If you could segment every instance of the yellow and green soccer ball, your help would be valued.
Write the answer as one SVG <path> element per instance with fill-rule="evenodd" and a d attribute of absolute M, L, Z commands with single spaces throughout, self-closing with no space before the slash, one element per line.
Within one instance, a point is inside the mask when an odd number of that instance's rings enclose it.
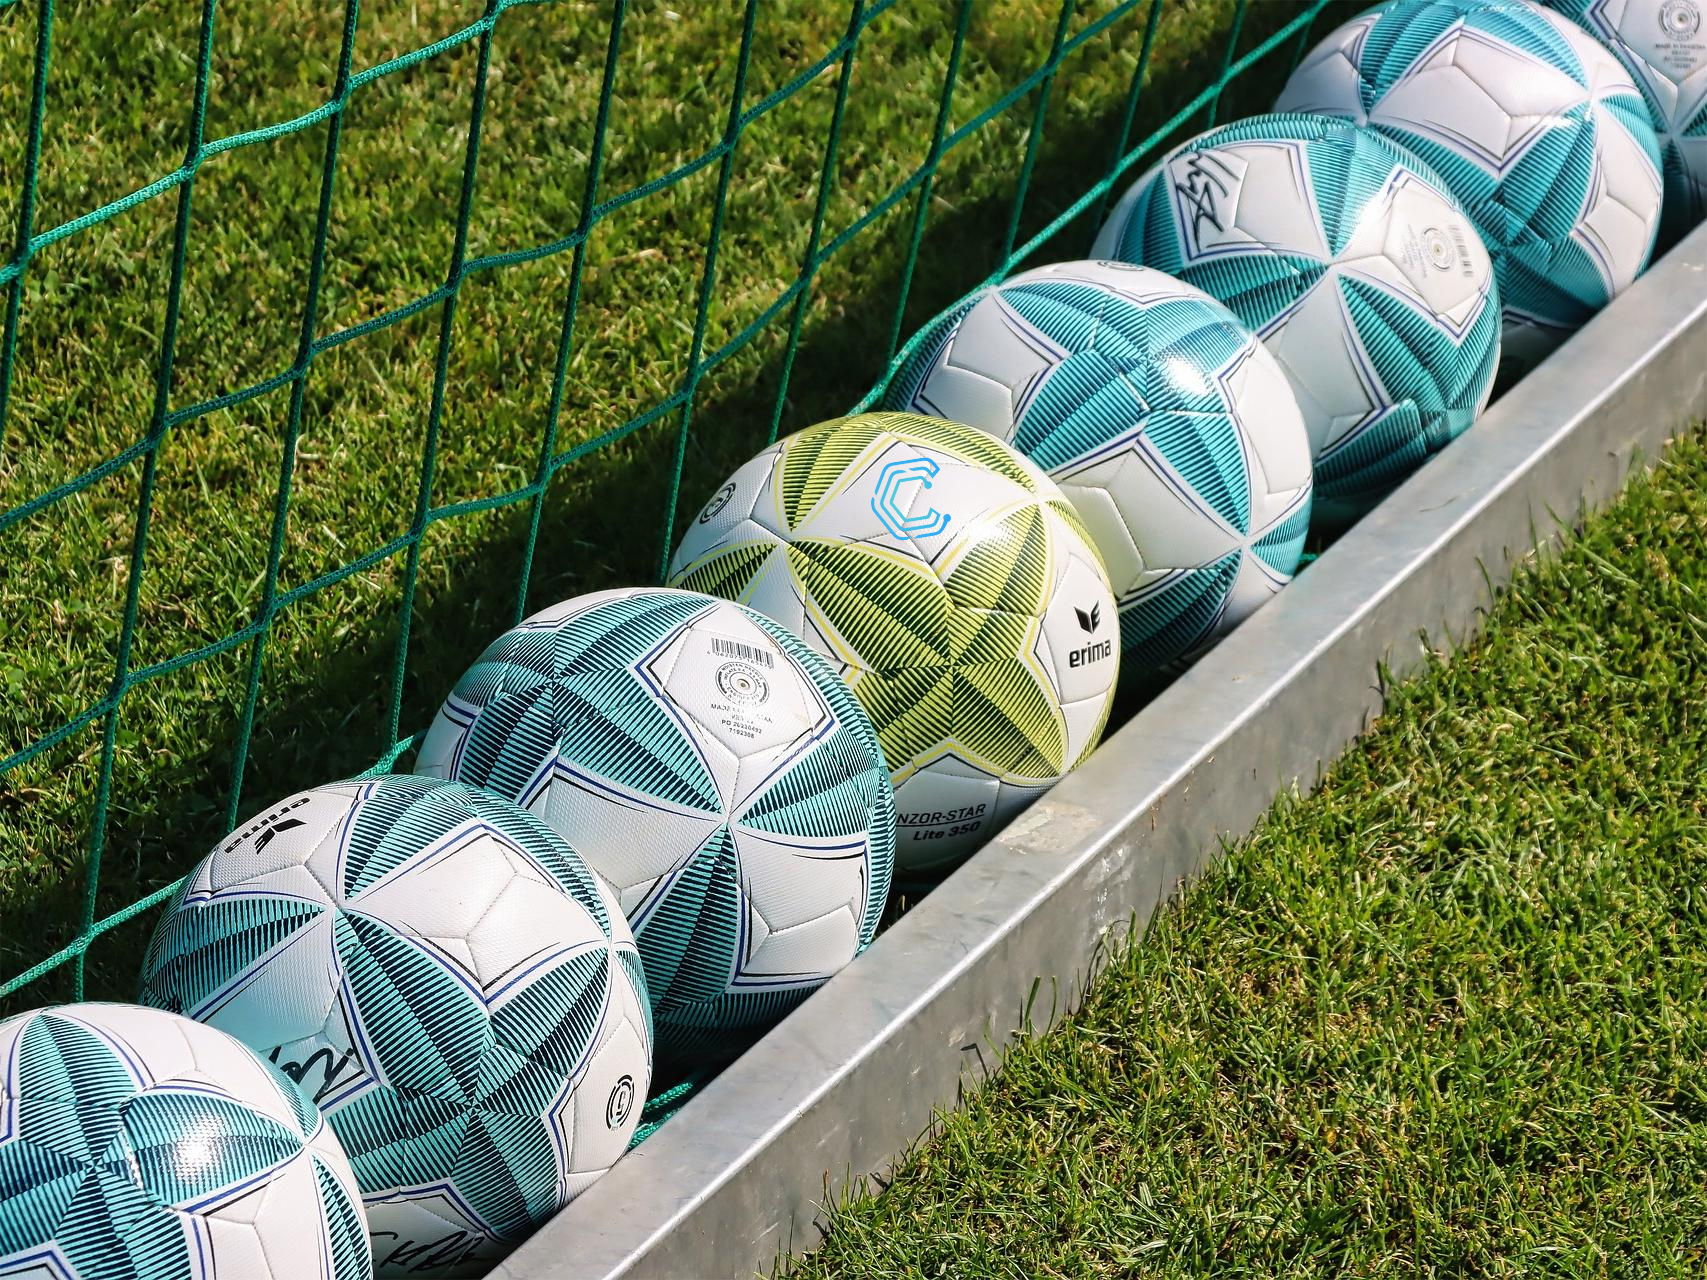
<path fill-rule="evenodd" d="M 739 469 L 695 517 L 673 560 L 670 583 L 746 603 L 792 630 L 835 662 L 875 724 L 897 792 L 897 873 L 931 874 L 970 855 L 1028 801 L 1084 759 L 1102 734 L 1116 682 L 1120 650 L 1117 610 L 1105 571 L 1077 516 L 1053 481 L 1010 447 L 973 427 L 905 414 L 868 414 L 819 424 L 778 442 Z"/>

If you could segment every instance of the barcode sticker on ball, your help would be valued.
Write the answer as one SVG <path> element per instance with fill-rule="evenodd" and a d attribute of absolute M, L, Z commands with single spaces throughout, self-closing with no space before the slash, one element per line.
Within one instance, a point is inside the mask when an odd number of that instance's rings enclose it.
<path fill-rule="evenodd" d="M 769 668 L 774 668 L 774 654 L 770 651 L 759 647 L 720 637 L 712 637 L 713 652 L 720 657 L 737 658 Z"/>

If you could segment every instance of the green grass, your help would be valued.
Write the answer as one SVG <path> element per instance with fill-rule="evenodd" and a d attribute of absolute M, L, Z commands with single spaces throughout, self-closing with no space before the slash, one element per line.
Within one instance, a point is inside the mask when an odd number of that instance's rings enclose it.
<path fill-rule="evenodd" d="M 907 1161 L 886 1192 L 836 1209 L 824 1248 L 798 1273 L 804 1276 L 1699 1276 L 1707 1271 L 1707 794 L 1707 446 L 1686 440 L 1558 558 L 1545 561 L 1500 600 L 1480 641 L 1396 688 L 1372 735 L 1335 767 L 1317 795 L 1287 803 L 1112 963 L 1069 1022 L 1009 1055 L 1003 1074 Z"/>
<path fill-rule="evenodd" d="M 1505 599 L 1484 642 L 1396 692 L 1383 724 L 1315 797 L 1287 806 L 1109 969 L 1086 1008 L 1059 1032 L 1014 1053 L 1003 1076 L 910 1161 L 887 1194 L 842 1207 L 807 1274 L 1700 1275 L 1707 1264 L 1707 918 L 1701 781 L 1707 452 L 1689 443 L 1568 553 Z M 392 684 L 405 556 L 399 552 L 300 601 L 272 623 L 251 750 L 233 779 L 248 644 L 134 688 L 120 714 L 97 915 L 182 874 L 238 812 L 366 765 L 427 718 L 459 670 L 519 612 L 586 589 L 655 579 L 679 421 L 672 414 L 561 471 L 548 490 L 532 572 L 522 574 L 529 504 L 444 520 L 425 535 L 402 685 Z M 24 275 L 19 348 L 0 470 L 0 512 L 33 498 L 144 438 L 151 420 L 176 198 L 169 193 L 42 250 Z M 316 335 L 371 320 L 440 286 L 449 260 L 476 58 L 470 44 L 367 87 L 347 110 Z M 207 160 L 196 183 L 171 410 L 195 405 L 286 369 L 296 353 L 327 125 Z M 298 587 L 396 539 L 413 519 L 441 311 L 435 307 L 324 353 L 309 373 L 278 583 Z M 178 425 L 162 444 L 133 666 L 173 659 L 251 622 L 261 602 L 290 388 Z M 0 757 L 29 746 L 103 696 L 112 677 L 141 477 L 139 463 L 0 533 Z M 175 169 L 185 153 L 199 5 L 59 4 L 35 229 L 51 228 Z M 715 165 L 610 216 L 592 235 L 555 447 L 593 440 L 676 390 L 683 381 L 717 178 Z M 784 389 L 787 310 L 699 384 L 686 456 L 686 507 L 768 437 L 842 410 L 880 375 L 900 295 L 914 206 L 907 200 L 848 244 L 815 277 L 798 359 Z M 498 23 L 468 252 L 485 255 L 552 242 L 578 222 L 607 29 L 606 5 L 566 2 L 508 10 Z M 536 475 L 572 254 L 470 278 L 454 321 L 431 505 L 509 494 Z M 634 3 L 627 18 L 602 194 L 625 192 L 706 150 L 721 135 L 741 26 L 735 6 Z M 751 126 L 737 150 L 704 350 L 728 344 L 798 276 L 837 82 L 834 67 Z M 100 723 L 0 777 L 0 980 L 75 935 L 101 750 Z M 837 236 L 924 162 L 953 29 L 951 4 L 916 0 L 882 16 L 860 41 L 824 236 Z M 289 3 L 219 9 L 207 138 L 289 119 L 329 97 L 343 21 L 335 6 Z M 904 334 L 998 264 L 1035 101 L 1028 96 L 950 153 L 935 184 Z M 1143 29 L 1142 8 L 1070 59 L 1056 84 L 1019 235 L 1029 237 L 1106 171 Z M 1042 60 L 1055 33 L 1049 6 L 979 0 L 951 123 L 964 124 Z M 1215 74 L 1234 0 L 1166 0 L 1135 139 Z M 0 5 L 0 214 L 9 230 L 21 177 L 38 4 Z M 753 103 L 812 63 L 845 29 L 834 5 L 764 6 L 745 100 Z M 421 0 L 363 11 L 355 69 L 425 46 L 478 18 L 481 6 Z M 145 917 L 91 951 L 91 994 L 126 996 Z M 1284 69 L 1284 52 L 1228 94 L 1223 116 L 1260 109 Z M 1263 0 L 1246 15 L 1245 49 L 1299 11 L 1293 0 Z M 67 994 L 63 970 L 0 1005 L 0 1013 Z M 1094 228 L 1081 220 L 1042 256 L 1081 252 Z M 1109 7 L 1086 0 L 1073 31 Z"/>
<path fill-rule="evenodd" d="M 402 681 L 393 680 L 407 554 L 401 549 L 297 602 L 271 623 L 252 740 L 237 770 L 251 642 L 131 688 L 118 715 L 96 917 L 183 874 L 232 820 L 292 791 L 367 767 L 401 735 L 423 727 L 461 668 L 519 614 L 584 590 L 656 580 L 675 468 L 679 415 L 671 414 L 559 471 L 545 494 L 537 554 L 525 573 L 529 502 L 436 522 L 424 536 Z M 40 250 L 22 278 L 21 326 L 0 475 L 0 512 L 25 503 L 147 437 L 152 419 L 178 195 L 170 191 Z M 206 159 L 196 177 L 169 411 L 188 409 L 291 368 L 300 342 L 328 122 Z M 345 110 L 315 335 L 322 338 L 429 294 L 443 284 L 452 249 L 478 47 L 472 42 L 365 86 Z M 307 377 L 277 578 L 281 591 L 312 582 L 406 534 L 415 515 L 443 308 L 436 306 L 321 353 Z M 131 668 L 169 661 L 249 625 L 261 610 L 291 386 L 177 424 L 161 444 Z M 104 697 L 112 683 L 143 472 L 140 459 L 0 534 L 0 758 L 29 747 Z M 177 169 L 189 141 L 200 5 L 59 4 L 33 224 L 42 233 Z M 715 163 L 606 217 L 592 233 L 554 446 L 563 450 L 618 427 L 683 385 L 718 178 Z M 784 386 L 787 309 L 698 384 L 683 487 L 687 510 L 768 437 L 842 411 L 881 375 L 901 295 L 914 209 L 910 198 L 848 242 L 815 276 L 792 379 Z M 607 4 L 555 3 L 508 9 L 497 22 L 467 252 L 480 256 L 551 243 L 578 224 L 609 24 Z M 572 253 L 471 276 L 457 301 L 429 505 L 514 494 L 538 473 Z M 600 195 L 627 192 L 705 151 L 722 135 L 740 42 L 739 6 L 642 3 L 626 16 Z M 839 71 L 834 65 L 750 126 L 737 148 L 703 350 L 729 345 L 800 274 Z M 0 981 L 75 937 L 102 753 L 101 720 L 0 776 Z M 853 225 L 926 160 L 953 33 L 953 4 L 905 0 L 860 38 L 823 242 Z M 218 7 L 204 138 L 213 140 L 308 113 L 331 97 L 343 27 L 342 6 L 289 2 Z M 1000 263 L 1036 99 L 1028 94 L 945 157 L 900 332 L 904 335 Z M 1145 27 L 1142 4 L 1062 66 L 1018 228 L 1023 241 L 1108 170 Z M 1045 59 L 1055 33 L 1053 6 L 977 3 L 949 124 L 966 124 Z M 1165 0 L 1134 142 L 1213 79 L 1221 65 L 1235 0 Z M 762 5 L 744 101 L 752 105 L 814 63 L 847 29 L 842 5 Z M 0 208 L 9 244 L 24 162 L 39 4 L 0 7 Z M 419 1 L 362 7 L 353 71 L 426 46 L 480 17 L 481 4 Z M 91 950 L 90 992 L 125 996 L 146 917 Z M 1286 69 L 1288 47 L 1227 94 L 1224 115 L 1262 109 Z M 1301 12 L 1296 0 L 1250 5 L 1241 49 Z M 0 1012 L 67 994 L 64 971 L 0 1004 Z M 1043 256 L 1081 253 L 1095 228 L 1081 218 Z M 1070 34 L 1108 13 L 1110 0 L 1086 0 Z"/>

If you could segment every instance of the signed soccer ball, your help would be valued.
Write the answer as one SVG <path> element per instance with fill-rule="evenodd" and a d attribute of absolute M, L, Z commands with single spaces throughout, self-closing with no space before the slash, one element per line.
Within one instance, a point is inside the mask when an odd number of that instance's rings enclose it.
<path fill-rule="evenodd" d="M 1649 260 L 1661 209 L 1660 154 L 1650 115 L 1634 81 L 1614 57 L 1570 21 L 1525 0 L 1391 0 L 1333 31 L 1298 67 L 1276 103 L 1279 110 L 1325 112 L 1366 124 L 1414 153 L 1433 168 L 1471 215 L 1493 258 L 1504 310 L 1506 378 L 1529 368 L 1633 281 Z"/>
<path fill-rule="evenodd" d="M 532 815 L 495 796 L 423 777 L 398 775 L 319 787 L 284 800 L 234 832 L 194 869 L 160 922 L 145 960 L 141 998 L 229 1031 L 299 1081 L 321 1107 L 344 1144 L 365 1198 L 379 1276 L 479 1276 L 606 1169 L 628 1146 L 649 1084 L 651 1051 L 642 963 L 620 912 L 576 854 Z"/>
<path fill-rule="evenodd" d="M 1210 293 L 1260 336 L 1286 373 L 1304 418 L 1315 461 L 1315 509 L 1322 523 L 1336 526 L 1353 520 L 1417 466 L 1470 426 L 1490 395 L 1500 349 L 1500 313 L 1491 262 L 1474 225 L 1427 165 L 1371 130 L 1316 115 L 1268 115 L 1221 126 L 1186 144 L 1133 184 L 1096 240 L 1096 254 L 1153 266 Z"/>

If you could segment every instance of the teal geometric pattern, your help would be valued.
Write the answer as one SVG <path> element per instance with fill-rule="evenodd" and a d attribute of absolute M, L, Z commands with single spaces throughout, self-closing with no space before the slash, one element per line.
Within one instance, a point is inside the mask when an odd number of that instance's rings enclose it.
<path fill-rule="evenodd" d="M 352 898 L 401 865 L 476 820 L 541 867 L 591 915 L 608 937 L 611 923 L 590 871 L 543 823 L 497 796 L 414 775 L 389 775 L 368 784 L 343 843 L 338 890 L 342 899 Z M 174 897 L 158 925 L 144 961 L 141 1002 L 204 1019 L 280 945 L 337 907 L 332 902 L 277 893 L 237 892 L 210 896 L 198 891 L 192 876 Z"/>
<path fill-rule="evenodd" d="M 153 989 L 146 984 L 139 998 L 143 1003 L 179 1012 L 215 1010 L 234 977 L 247 975 L 259 961 L 322 917 L 329 908 L 324 902 L 278 894 L 254 895 L 218 904 L 204 902 L 188 879 L 164 911 L 144 963 L 144 977 L 160 986 L 161 999 L 155 999 Z M 205 1012 L 192 1015 L 205 1019 Z"/>
<path fill-rule="evenodd" d="M 114 1030 L 110 1006 L 86 1005 L 22 1014 L 0 1025 L 0 1252 L 7 1272 L 37 1270 L 90 1280 L 216 1280 L 221 1275 L 207 1220 L 286 1179 L 307 1179 L 317 1218 L 293 1222 L 291 1239 L 263 1239 L 276 1280 L 366 1280 L 370 1273 L 368 1241 L 359 1206 L 314 1150 L 323 1122 L 291 1082 L 257 1060 L 249 1086 L 269 1089 L 273 1107 L 288 1101 L 288 1124 L 198 1076 L 184 1074 L 187 1054 L 183 1032 L 154 1013 L 141 1026 L 161 1018 L 162 1044 L 131 1041 L 140 1011 L 126 1010 L 127 1032 Z"/>
<path fill-rule="evenodd" d="M 1310 505 L 1302 504 L 1293 509 L 1285 518 L 1277 522 L 1253 544 L 1254 552 L 1278 575 L 1292 576 L 1302 556 L 1310 521 Z"/>
<path fill-rule="evenodd" d="M 1331 486 L 1336 493 L 1372 502 L 1391 487 L 1393 473 L 1406 474 L 1449 443 L 1461 430 L 1462 404 L 1474 403 L 1495 374 L 1499 351 L 1500 312 L 1492 304 L 1477 311 L 1463 336 L 1455 338 L 1405 300 L 1361 277 L 1346 275 L 1338 279 L 1344 303 L 1367 358 L 1384 386 L 1402 385 L 1414 389 L 1411 397 L 1390 407 L 1381 419 L 1320 454 L 1315 464 L 1318 483 Z"/>
<path fill-rule="evenodd" d="M 674 889 L 660 900 L 653 912 L 643 961 L 654 988 L 669 994 L 690 1009 L 721 998 L 726 990 L 722 970 L 692 962 L 691 957 L 706 954 L 724 956 L 733 954 L 746 922 L 738 863 L 728 827 L 720 824 L 689 858 L 676 877 Z"/>
<path fill-rule="evenodd" d="M 1586 83 L 1585 71 L 1570 44 L 1548 23 L 1536 20 L 1526 4 L 1511 0 L 1391 0 L 1368 11 L 1368 16 L 1380 15 L 1363 37 L 1357 60 L 1361 104 L 1368 113 L 1437 42 L 1461 28 L 1483 34 L 1490 40 L 1519 50 L 1535 60 L 1564 74 L 1582 84 Z"/>
<path fill-rule="evenodd" d="M 1339 257 L 1372 207 L 1402 182 L 1419 182 L 1452 204 L 1447 182 L 1422 159 L 1375 132 L 1326 116 L 1278 113 L 1242 120 L 1211 130 L 1175 151 L 1142 182 L 1125 214 L 1105 229 L 1103 247 L 1123 261 L 1153 266 L 1198 287 L 1225 304 L 1241 322 L 1266 338 L 1281 328 L 1305 297 L 1331 280 L 1347 302 L 1345 313 L 1362 384 L 1381 401 L 1375 410 L 1338 435 L 1316 459 L 1316 507 L 1334 519 L 1358 515 L 1424 460 L 1471 425 L 1493 380 L 1499 349 L 1499 296 L 1492 288 L 1461 327 Z M 1165 180 L 1169 164 L 1183 155 L 1203 156 L 1205 169 L 1215 164 L 1215 148 L 1253 142 L 1289 147 L 1296 153 L 1296 166 L 1308 176 L 1312 215 L 1326 251 L 1320 258 L 1294 249 L 1277 250 L 1255 240 L 1232 249 L 1195 252 L 1191 223 L 1198 211 Z M 1262 194 L 1246 190 L 1241 199 L 1260 199 Z"/>
<path fill-rule="evenodd" d="M 1030 401 L 1017 404 L 1016 446 L 1051 472 L 1108 447 L 1135 427 L 1221 519 L 1242 533 L 1249 526 L 1249 478 L 1228 392 L 1218 378 L 1254 341 L 1220 306 L 1190 298 L 1167 298 L 1142 306 L 1089 286 L 1038 282 L 1000 291 L 1001 302 L 1036 332 L 1061 343 L 1068 353 Z M 1104 392 L 1112 384 L 1124 384 L 1136 400 L 1140 421 L 1131 420 L 1132 400 L 1123 403 L 1124 417 L 1106 413 Z M 1061 341 L 1057 317 L 1088 318 L 1077 347 Z M 1180 376 L 1182 367 L 1198 375 L 1196 381 Z"/>
<path fill-rule="evenodd" d="M 414 1187 L 443 1177 L 454 1184 L 459 1199 L 502 1240 L 518 1241 L 561 1207 L 554 1150 L 564 1137 L 541 1120 L 581 1070 L 609 1001 L 609 964 L 604 951 L 583 951 L 538 976 L 502 1005 L 488 1010 L 440 964 L 378 922 L 347 912 L 337 925 L 337 949 L 350 989 L 385 1063 L 386 1083 L 350 1098 L 331 1117 L 363 1187 Z"/>
<path fill-rule="evenodd" d="M 888 894 L 894 855 L 894 800 L 886 763 L 870 720 L 825 660 L 784 629 L 750 610 L 684 591 L 609 592 L 595 604 L 553 622 L 525 622 L 491 645 L 449 697 L 439 717 L 460 735 L 447 763 L 451 776 L 530 805 L 550 787 L 587 811 L 612 803 L 632 814 L 700 814 L 699 837 L 686 849 L 669 844 L 681 827 L 660 825 L 653 843 L 670 868 L 628 913 L 646 970 L 659 1051 L 677 1058 L 729 1051 L 803 999 L 829 974 L 749 975 L 743 966 L 755 942 L 748 934 L 753 873 L 742 857 L 743 831 L 762 835 L 770 849 L 797 847 L 796 874 L 810 875 L 810 859 L 860 860 L 864 884 L 857 946 L 862 951 L 873 936 Z M 769 635 L 808 677 L 827 711 L 819 729 L 756 784 L 744 779 L 742 797 L 724 793 L 704 760 L 686 712 L 652 678 L 647 664 L 700 616 L 716 608 L 735 608 Z M 578 836 L 596 868 L 600 850 Z"/>
<path fill-rule="evenodd" d="M 1707 215 L 1707 81 L 1697 76 L 1683 84 L 1666 68 L 1650 67 L 1620 35 L 1634 23 L 1654 21 L 1655 14 L 1636 4 L 1627 10 L 1606 0 L 1542 0 L 1549 8 L 1574 20 L 1617 57 L 1636 82 L 1661 151 L 1664 197 L 1656 253 L 1670 247 Z M 1607 104 L 1616 113 L 1628 111 L 1627 103 Z M 1664 101 L 1657 91 L 1656 81 L 1667 85 Z M 1626 118 L 1626 128 L 1636 129 Z"/>
<path fill-rule="evenodd" d="M 1344 254 L 1372 204 L 1380 200 L 1393 187 L 1396 167 L 1406 167 L 1438 188 L 1443 186 L 1440 177 L 1371 131 L 1345 133 L 1324 131 L 1319 141 L 1334 144 L 1306 146 L 1303 152 L 1314 203 L 1314 213 L 1323 233 L 1331 260 Z"/>
<path fill-rule="evenodd" d="M 315 1170 L 330 1233 L 334 1276 L 365 1280 L 372 1274 L 371 1247 L 366 1223 L 356 1202 L 342 1194 L 342 1189 L 323 1164 L 316 1161 Z"/>
<path fill-rule="evenodd" d="M 574 725 L 573 737 L 562 745 L 575 763 L 587 765 L 621 787 L 677 805 L 711 811 L 720 804 L 717 788 L 692 744 L 660 701 L 649 694 L 631 673 L 662 639 L 703 611 L 704 603 L 685 596 L 659 594 L 621 598 L 548 627 L 518 626 L 494 642 L 458 684 L 452 700 L 482 713 L 460 748 L 455 777 L 510 797 L 529 788 L 541 762 L 557 753 L 566 728 Z"/>
<path fill-rule="evenodd" d="M 1138 598 L 1121 603 L 1120 623 L 1124 650 L 1145 670 L 1164 670 L 1181 655 L 1177 637 L 1202 637 L 1214 633 L 1225 606 L 1227 597 L 1239 570 L 1242 553 L 1235 551 L 1215 562 L 1194 570 L 1179 572 L 1148 586 Z"/>
<path fill-rule="evenodd" d="M 1492 256 L 1505 304 L 1512 311 L 1563 331 L 1577 328 L 1610 301 L 1611 294 L 1603 275 L 1581 245 L 1571 238 L 1595 175 L 1597 146 L 1593 111 L 1584 103 L 1558 117 L 1568 124 L 1540 136 L 1503 175 L 1494 175 L 1453 148 L 1426 136 L 1394 131 L 1400 141 L 1437 170 L 1473 218 Z"/>
<path fill-rule="evenodd" d="M 1145 466 L 1201 517 L 1250 549 L 1181 570 L 1121 602 L 1123 649 L 1142 666 L 1167 665 L 1195 650 L 1215 627 L 1244 555 L 1256 553 L 1279 582 L 1289 577 L 1302 550 L 1302 533 L 1274 538 L 1272 528 L 1252 529 L 1251 454 L 1233 377 L 1255 349 L 1257 340 L 1223 304 L 1145 272 L 1129 272 L 1119 286 L 1063 267 L 1024 275 L 986 291 L 939 321 L 939 330 L 898 372 L 885 402 L 893 409 L 937 413 L 929 377 L 958 337 L 971 307 L 996 308 L 1006 330 L 1049 364 L 1014 394 L 1011 443 L 1064 484 L 1098 465 Z M 1310 506 L 1307 500 L 1272 518 L 1290 528 L 1308 523 Z M 1147 549 L 1135 523 L 1127 527 L 1146 563 Z M 1287 273 L 1293 283 L 1308 273 Z"/>
<path fill-rule="evenodd" d="M 608 936 L 611 923 L 589 868 L 548 827 L 526 812 L 489 794 L 414 775 L 388 775 L 369 789 L 354 815 L 340 885 L 345 898 L 356 896 L 408 860 L 475 820 L 497 832 L 504 840 L 546 870 L 595 920 Z"/>
<path fill-rule="evenodd" d="M 1204 258 L 1188 257 L 1185 239 L 1177 220 L 1173 197 L 1164 181 L 1149 181 L 1138 195 L 1110 253 L 1119 260 L 1149 266 L 1194 285 L 1227 307 L 1244 324 L 1258 333 L 1276 317 L 1290 312 L 1326 273 L 1328 264 L 1321 259 L 1280 249 Z M 1210 141 L 1227 142 L 1273 133 L 1272 127 L 1255 134 L 1234 124 L 1190 143 L 1194 149 L 1212 145 Z M 1332 136 L 1301 117 L 1295 117 L 1298 132 Z"/>
<path fill-rule="evenodd" d="M 1601 128 L 1623 128 L 1646 156 L 1657 177 L 1662 161 L 1649 107 L 1638 93 L 1616 88 L 1535 121 L 1529 134 L 1511 138 L 1501 152 L 1487 151 L 1461 131 L 1426 133 L 1375 117 L 1370 125 L 1422 159 L 1437 172 L 1470 215 L 1492 255 L 1504 305 L 1512 313 L 1561 332 L 1577 328 L 1610 300 L 1621 264 L 1595 262 L 1576 231 L 1602 173 Z M 1392 0 L 1368 12 L 1360 39 L 1351 48 L 1359 107 L 1366 116 L 1445 38 L 1496 44 L 1566 76 L 1589 92 L 1590 76 L 1578 54 L 1544 14 L 1526 0 Z"/>
<path fill-rule="evenodd" d="M 122 1106 L 122 1132 L 136 1161 L 136 1173 L 145 1192 L 159 1204 L 192 1204 L 216 1195 L 234 1183 L 282 1165 L 302 1150 L 303 1136 L 229 1098 L 187 1092 L 140 1093 Z M 207 1141 L 209 1157 L 205 1162 L 184 1160 L 183 1150 L 186 1134 L 198 1143 Z"/>
<path fill-rule="evenodd" d="M 144 963 L 141 1001 L 216 1022 L 223 1004 L 290 956 L 283 945 L 329 919 L 329 969 L 316 969 L 290 993 L 310 1010 L 330 1001 L 350 1033 L 356 1065 L 305 1078 L 342 1142 L 365 1195 L 382 1197 L 400 1189 L 427 1189 L 448 1200 L 472 1226 L 466 1256 L 450 1256 L 453 1266 L 520 1241 L 564 1203 L 559 1173 L 572 1136 L 562 1131 L 565 1103 L 602 1036 L 612 1003 L 612 970 L 627 976 L 643 1010 L 646 987 L 632 945 L 616 937 L 598 884 L 581 859 L 536 817 L 494 795 L 438 779 L 394 774 L 361 784 L 349 817 L 326 838 L 336 843 L 336 881 L 315 901 L 241 882 L 210 893 L 193 874 L 160 923 Z M 530 876 L 575 900 L 597 926 L 597 935 L 545 939 L 523 968 L 474 981 L 474 971 L 410 934 L 362 897 L 380 882 L 404 883 L 484 835 L 531 869 Z M 329 1039 L 317 1054 L 291 1047 L 309 1063 L 343 1051 Z M 283 1045 L 252 1044 L 278 1061 Z M 402 1270 L 381 1257 L 381 1274 Z"/>
<path fill-rule="evenodd" d="M 863 952 L 873 940 L 890 890 L 896 833 L 894 793 L 892 787 L 875 779 L 888 779 L 890 771 L 874 725 L 848 686 L 819 652 L 765 615 L 751 612 L 752 620 L 803 669 L 832 712 L 838 729 L 817 748 L 823 761 L 799 762 L 745 808 L 742 825 L 777 835 L 793 832 L 823 838 L 864 831 L 873 872 L 868 878 L 867 904 L 859 926 L 858 952 Z"/>

